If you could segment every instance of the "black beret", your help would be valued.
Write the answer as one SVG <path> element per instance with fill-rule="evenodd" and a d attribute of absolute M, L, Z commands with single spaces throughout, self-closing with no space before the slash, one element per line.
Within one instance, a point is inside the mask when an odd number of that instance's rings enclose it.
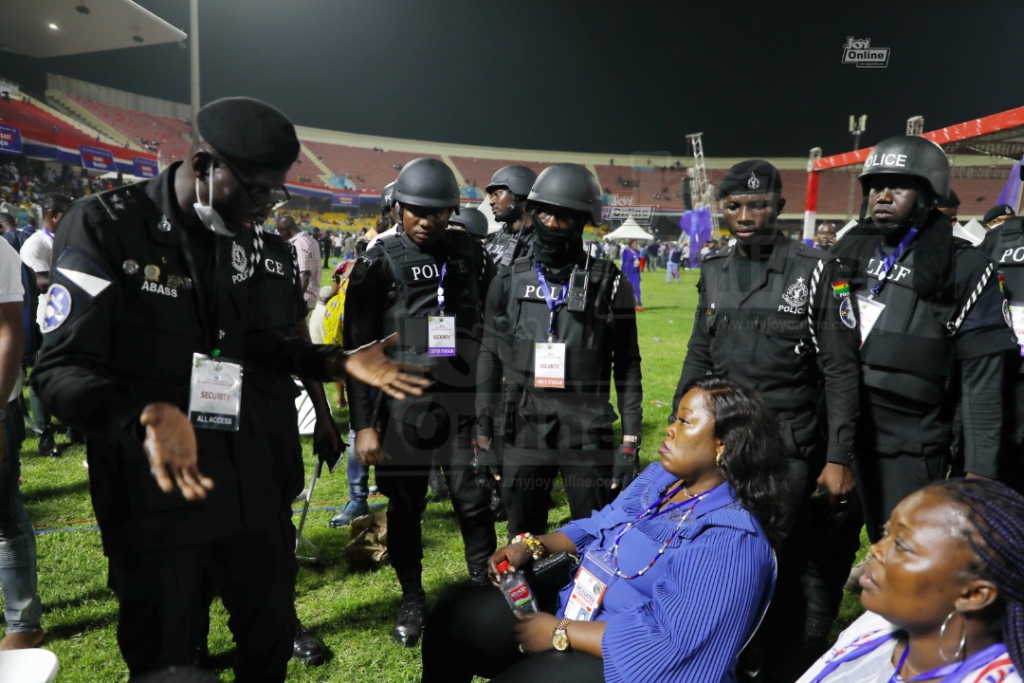
<path fill-rule="evenodd" d="M 739 162 L 731 168 L 724 179 L 719 183 L 717 195 L 719 199 L 734 194 L 782 193 L 782 179 L 777 169 L 768 161 L 756 159 Z"/>
<path fill-rule="evenodd" d="M 230 161 L 283 170 L 289 169 L 298 157 L 300 146 L 294 126 L 284 114 L 270 105 L 255 99 L 244 97 L 231 97 L 217 100 L 206 105 L 197 113 L 196 124 L 199 135 L 221 155 Z"/>
<path fill-rule="evenodd" d="M 983 223 L 985 224 L 999 217 L 1005 216 L 1014 217 L 1016 212 L 1007 204 L 1000 204 L 990 209 L 984 214 Z"/>
<path fill-rule="evenodd" d="M 936 206 L 940 208 L 957 208 L 961 206 L 961 202 L 957 194 L 951 189 L 950 189 L 948 198 L 939 198 L 937 202 Z"/>

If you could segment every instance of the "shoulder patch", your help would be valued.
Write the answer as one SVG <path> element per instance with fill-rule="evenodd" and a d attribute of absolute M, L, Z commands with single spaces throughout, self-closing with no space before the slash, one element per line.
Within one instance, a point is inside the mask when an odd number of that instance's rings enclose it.
<path fill-rule="evenodd" d="M 42 333 L 46 334 L 55 331 L 65 322 L 70 314 L 72 306 L 72 298 L 69 290 L 61 284 L 52 284 L 48 291 L 45 307 L 40 326 Z"/>
<path fill-rule="evenodd" d="M 372 261 L 365 256 L 360 256 L 353 268 L 349 279 L 352 284 L 358 284 L 364 279 L 369 269 L 371 262 Z"/>
<path fill-rule="evenodd" d="M 858 325 L 852 301 L 852 299 L 848 296 L 843 299 L 839 307 L 839 316 L 842 323 L 849 329 L 855 329 Z"/>

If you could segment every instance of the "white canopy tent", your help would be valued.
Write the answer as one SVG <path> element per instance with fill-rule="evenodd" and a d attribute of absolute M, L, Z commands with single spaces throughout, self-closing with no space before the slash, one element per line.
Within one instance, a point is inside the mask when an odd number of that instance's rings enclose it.
<path fill-rule="evenodd" d="M 620 227 L 605 236 L 605 240 L 630 240 L 634 239 L 641 240 L 650 240 L 654 239 L 653 235 L 647 232 L 631 217 L 625 220 Z"/>

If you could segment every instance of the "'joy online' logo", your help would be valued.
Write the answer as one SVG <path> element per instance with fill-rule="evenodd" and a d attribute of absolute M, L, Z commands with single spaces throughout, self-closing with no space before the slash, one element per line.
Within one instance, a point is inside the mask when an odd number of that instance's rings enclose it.
<path fill-rule="evenodd" d="M 883 68 L 887 67 L 890 54 L 890 48 L 871 47 L 869 38 L 857 39 L 849 35 L 843 49 L 842 64 L 855 64 L 859 68 Z"/>

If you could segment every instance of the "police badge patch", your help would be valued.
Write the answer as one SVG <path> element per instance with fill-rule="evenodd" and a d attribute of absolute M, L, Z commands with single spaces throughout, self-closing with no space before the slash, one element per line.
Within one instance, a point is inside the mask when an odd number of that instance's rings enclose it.
<path fill-rule="evenodd" d="M 246 254 L 244 248 L 236 242 L 232 244 L 232 265 L 240 273 L 245 271 L 247 263 Z"/>
<path fill-rule="evenodd" d="M 798 308 L 802 307 L 807 303 L 809 292 L 808 288 L 804 282 L 804 278 L 798 277 L 795 283 L 789 286 L 783 295 L 784 302 L 794 308 Z"/>
<path fill-rule="evenodd" d="M 760 187 L 760 181 L 752 170 L 750 176 L 747 181 L 747 185 L 748 189 L 755 190 Z"/>
<path fill-rule="evenodd" d="M 59 328 L 66 320 L 70 314 L 72 303 L 71 294 L 67 288 L 59 284 L 54 284 L 49 288 L 47 297 L 45 310 L 42 323 L 40 327 L 43 334 L 51 332 Z"/>
<path fill-rule="evenodd" d="M 839 307 L 839 316 L 842 323 L 851 330 L 857 327 L 857 321 L 852 302 L 852 298 L 847 297 L 843 299 Z"/>

